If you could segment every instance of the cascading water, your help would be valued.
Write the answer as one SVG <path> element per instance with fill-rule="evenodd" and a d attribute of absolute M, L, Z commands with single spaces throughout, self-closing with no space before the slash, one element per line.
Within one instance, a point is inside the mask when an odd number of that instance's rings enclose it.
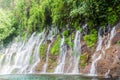
<path fill-rule="evenodd" d="M 35 71 L 35 67 L 39 62 L 40 60 L 39 55 L 39 46 L 41 46 L 41 45 L 44 40 L 44 35 L 43 34 L 45 33 L 41 33 L 40 36 L 40 41 L 38 41 L 38 44 L 37 42 L 36 47 L 34 53 L 37 53 L 32 55 L 36 58 L 32 60 L 35 60 L 31 62 L 33 62 L 30 72 L 31 73 L 35 73 L 34 69 Z"/>
<path fill-rule="evenodd" d="M 111 30 L 110 36 L 108 40 L 108 42 L 106 46 L 106 50 L 107 49 L 110 47 L 111 41 L 112 40 L 116 33 L 116 27 L 113 27 L 112 32 Z"/>
<path fill-rule="evenodd" d="M 39 34 L 33 33 L 29 39 L 23 42 L 21 41 L 15 41 L 13 42 L 7 47 L 0 51 L 1 52 L 0 57 L 0 73 L 3 74 L 9 74 L 13 73 L 20 74 L 25 73 L 23 74 L 32 73 L 47 73 L 48 63 L 49 65 L 49 59 L 50 49 L 53 43 L 54 43 L 54 39 L 57 34 L 57 30 L 56 32 L 54 29 L 49 31 L 49 34 L 47 34 L 47 37 L 45 32 L 43 32 Z M 54 73 L 71 73 L 76 74 L 80 73 L 79 68 L 79 63 L 81 52 L 81 35 L 80 31 L 76 31 L 76 32 L 73 44 L 74 42 L 74 44 L 72 48 L 68 50 L 68 48 L 66 44 L 65 43 L 65 37 L 63 36 L 61 40 L 60 47 L 60 53 L 57 59 L 55 60 L 58 60 L 57 65 L 58 66 L 54 67 Z M 108 39 L 107 43 L 105 47 L 103 47 L 103 43 L 104 39 L 100 34 L 101 33 L 101 29 L 99 30 L 98 37 L 98 44 L 96 48 L 96 50 L 93 56 L 92 57 L 92 62 L 90 71 L 90 75 L 94 75 L 93 76 L 97 74 L 96 69 L 97 68 L 95 68 L 98 61 L 99 60 L 100 60 L 105 53 L 105 49 L 109 48 L 111 43 L 111 41 L 114 36 L 116 31 L 115 30 L 115 26 L 111 31 L 110 35 L 108 38 Z M 46 57 L 44 62 L 42 65 L 42 70 L 40 71 L 36 71 L 36 66 L 41 63 L 42 60 L 40 58 L 40 46 L 44 43 L 48 41 L 49 39 L 50 43 L 46 43 L 48 44 L 46 48 L 46 54 L 45 52 Z M 66 60 L 68 53 L 70 60 L 69 58 L 67 62 Z M 100 51 L 100 54 L 96 52 Z M 67 63 L 69 64 L 66 64 Z"/>
<path fill-rule="evenodd" d="M 52 34 L 54 29 L 51 29 L 53 30 L 49 33 L 48 37 L 48 41 L 49 39 L 51 41 L 48 46 L 46 54 L 46 61 L 43 67 L 43 69 L 42 73 L 46 73 L 47 71 L 48 61 L 49 57 L 49 53 L 52 43 L 53 43 L 54 35 Z M 57 33 L 55 32 L 54 32 L 55 34 Z"/>
<path fill-rule="evenodd" d="M 49 51 L 52 43 L 51 42 L 48 46 L 47 52 L 46 55 L 46 61 L 43 67 L 43 71 L 41 72 L 46 73 L 48 62 Z"/>
<path fill-rule="evenodd" d="M 77 31 L 75 36 L 74 43 L 74 54 L 75 52 L 74 57 L 74 68 L 72 72 L 73 73 L 79 73 L 79 67 L 78 69 L 79 60 L 81 53 L 81 42 L 80 44 L 81 35 L 79 31 Z"/>
<path fill-rule="evenodd" d="M 53 29 L 49 30 L 49 35 L 48 33 L 46 37 L 46 34 L 43 30 L 43 32 L 39 34 L 33 33 L 29 39 L 23 42 L 21 41 L 15 41 L 11 43 L 8 47 L 3 49 L 2 51 L 1 49 L 0 60 L 0 73 L 3 74 L 12 74 L 10 73 L 20 74 L 25 73 L 23 74 L 32 73 L 41 73 L 46 72 L 47 66 L 48 61 L 49 51 L 55 35 L 57 34 L 57 30 L 55 28 L 51 28 Z M 48 47 L 47 49 L 46 58 L 46 64 L 45 62 L 44 67 L 42 71 L 43 72 L 39 72 L 35 70 L 37 65 L 41 62 L 40 55 L 40 48 L 41 44 L 47 41 L 48 40 L 52 41 L 51 42 Z"/>
<path fill-rule="evenodd" d="M 93 60 L 91 65 L 90 74 L 91 75 L 95 76 L 96 74 L 95 65 L 97 61 L 101 58 L 101 53 L 98 58 L 97 56 L 97 53 L 96 52 L 102 49 L 102 45 L 103 39 L 101 35 L 100 36 L 101 30 L 102 29 L 99 29 L 98 36 L 98 40 L 97 45 L 98 43 L 96 50 L 97 51 L 93 54 L 92 59 Z"/>
<path fill-rule="evenodd" d="M 103 39 L 102 36 L 100 35 L 101 32 L 100 32 L 100 29 L 98 34 L 98 45 L 96 49 L 96 52 L 94 54 L 92 58 L 92 64 L 91 64 L 90 75 L 94 76 L 97 75 L 96 68 L 95 68 L 98 60 L 100 60 L 102 58 L 102 55 L 105 55 L 105 50 L 104 49 L 108 49 L 110 46 L 111 45 L 111 40 L 112 40 L 112 38 L 115 36 L 115 32 L 116 32 L 115 27 L 113 27 L 113 29 L 111 30 L 111 33 L 108 36 L 107 44 L 105 44 L 105 48 L 103 47 L 104 45 L 101 44 L 103 43 Z M 100 54 L 99 55 L 96 53 L 98 51 L 101 50 Z M 98 56 L 97 55 L 98 55 Z"/>
<path fill-rule="evenodd" d="M 45 36 L 41 33 L 40 35 L 35 36 L 35 34 L 34 32 L 32 36 L 31 36 L 27 42 L 28 43 L 22 42 L 15 42 L 10 46 L 7 47 L 3 52 L 3 54 L 1 54 L 1 58 L 2 57 L 0 61 L 2 62 L 0 62 L 1 66 L 0 73 L 4 74 L 17 73 L 19 74 L 24 73 L 30 73 L 33 71 L 30 71 L 34 69 L 31 69 L 35 67 L 33 66 L 37 63 L 36 62 L 40 60 L 39 58 L 39 54 L 37 50 L 38 50 L 39 45 L 38 44 L 42 42 L 42 39 L 38 39 L 43 36 Z"/>
<path fill-rule="evenodd" d="M 67 47 L 64 43 L 65 39 L 64 40 L 64 35 L 61 41 L 60 49 L 60 53 L 61 52 L 59 56 L 58 63 L 58 64 L 56 68 L 54 73 L 63 73 L 64 69 L 65 61 L 67 49 Z"/>
<path fill-rule="evenodd" d="M 30 38 L 23 42 L 21 41 L 15 41 L 11 43 L 8 47 L 1 50 L 0 59 L 0 73 L 3 74 L 12 74 L 10 73 L 20 74 L 25 73 L 23 74 L 31 73 L 47 73 L 48 62 L 49 58 L 49 54 L 52 43 L 53 45 L 54 38 L 57 33 L 58 32 L 54 29 L 53 29 L 49 31 L 49 34 L 47 34 L 47 37 L 45 32 L 43 32 L 39 34 L 33 33 Z M 79 73 L 78 66 L 80 56 L 81 52 L 81 46 L 80 39 L 81 35 L 79 31 L 77 31 L 75 37 L 74 42 L 74 46 L 73 50 L 70 51 L 75 53 L 73 55 L 71 52 L 71 60 L 73 60 L 73 63 L 70 62 L 73 67 L 72 69 L 73 69 L 71 73 Z M 62 40 L 61 38 L 60 53 L 58 60 L 57 58 L 58 62 L 58 63 L 55 69 L 54 73 L 63 73 L 64 71 L 66 57 L 67 49 L 67 45 L 65 43 L 65 37 L 63 36 Z M 40 46 L 45 42 L 47 42 L 47 40 L 50 40 L 50 43 L 46 43 L 48 44 L 48 46 L 46 50 L 46 56 L 45 63 L 41 66 L 43 66 L 42 71 L 38 72 L 38 71 L 36 72 L 36 66 L 41 63 L 40 54 Z"/>

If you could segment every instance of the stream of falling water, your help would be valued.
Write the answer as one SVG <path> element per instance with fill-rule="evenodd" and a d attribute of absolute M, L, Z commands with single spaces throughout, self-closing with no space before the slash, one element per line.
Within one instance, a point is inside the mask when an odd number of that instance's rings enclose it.
<path fill-rule="evenodd" d="M 36 45 L 33 56 L 32 62 L 32 66 L 30 70 L 30 73 L 36 73 L 35 70 L 36 65 L 39 63 L 40 59 L 39 55 L 40 57 L 39 52 L 39 48 L 44 40 L 45 38 L 44 32 L 43 31 L 40 35 L 40 38 L 37 44 Z M 32 57 L 32 56 L 31 55 L 31 57 Z"/>
<path fill-rule="evenodd" d="M 46 73 L 48 62 L 49 51 L 52 43 L 51 42 L 48 46 L 47 52 L 46 55 L 46 61 L 43 67 L 43 71 L 41 72 Z"/>
<path fill-rule="evenodd" d="M 112 32 L 111 30 L 110 37 L 108 39 L 108 44 L 107 42 L 106 49 L 108 49 L 109 48 L 111 44 L 111 40 L 112 40 L 116 33 L 116 27 L 117 26 L 113 27 Z"/>
<path fill-rule="evenodd" d="M 100 35 L 101 32 L 100 32 L 101 30 L 99 30 L 99 32 L 98 32 L 98 44 L 96 49 L 96 51 L 92 57 L 92 64 L 91 64 L 90 75 L 95 76 L 97 75 L 96 68 L 95 69 L 98 60 L 100 60 L 102 58 L 102 55 L 105 55 L 105 50 L 102 47 L 104 46 L 102 44 L 103 43 L 103 37 Z M 113 27 L 113 29 L 112 29 L 110 34 L 108 34 L 108 40 L 107 40 L 107 44 L 105 44 L 105 49 L 108 49 L 110 46 L 111 45 L 111 40 L 112 40 L 112 38 L 115 36 L 116 30 L 115 30 L 115 27 Z M 101 50 L 101 53 L 99 55 L 96 53 L 97 51 Z M 109 74 L 109 73 L 106 73 L 106 74 Z M 97 55 L 98 55 L 98 56 Z M 110 72 L 110 71 L 109 72 Z"/>
<path fill-rule="evenodd" d="M 54 40 L 53 40 L 57 33 L 58 32 L 54 29 L 53 29 L 49 31 L 49 34 L 47 34 L 47 37 L 45 32 L 43 32 L 39 34 L 33 33 L 30 38 L 23 42 L 19 40 L 20 41 L 15 41 L 15 40 L 9 45 L 7 47 L 0 51 L 1 52 L 0 57 L 0 74 L 20 74 L 25 73 L 23 74 L 34 73 L 47 73 L 48 62 L 50 49 L 52 44 Z M 71 55 L 71 60 L 73 60 L 73 63 L 69 62 L 73 67 L 73 69 L 71 73 L 79 73 L 78 64 L 79 64 L 79 60 L 81 52 L 81 45 L 80 41 L 81 35 L 79 31 L 77 31 L 75 36 L 74 43 L 74 48 L 70 51 L 73 52 L 74 50 L 74 55 Z M 64 73 L 65 62 L 67 50 L 67 45 L 65 43 L 65 37 L 63 36 L 61 40 L 60 49 L 60 54 L 58 58 L 58 63 L 54 71 L 54 73 Z M 46 60 L 43 66 L 42 72 L 36 72 L 35 67 L 41 62 L 40 55 L 39 50 L 40 52 L 40 46 L 46 41 L 47 43 L 47 40 L 50 40 L 50 44 L 49 42 L 46 53 Z"/>
<path fill-rule="evenodd" d="M 25 41 L 24 42 L 20 41 L 16 41 L 12 42 L 12 43 L 2 50 L 0 52 L 0 74 L 12 74 L 10 73 L 16 74 L 20 74 L 25 73 L 23 74 L 34 73 L 47 73 L 48 62 L 49 58 L 50 49 L 53 43 L 54 39 L 55 35 L 56 37 L 57 32 L 53 29 L 49 31 L 49 34 L 47 34 L 47 37 L 45 32 L 39 33 L 41 34 L 34 33 L 32 34 L 30 38 L 29 38 Z M 79 68 L 79 63 L 81 52 L 81 35 L 80 31 L 76 31 L 74 40 L 74 44 L 73 48 L 70 49 L 70 57 L 69 62 L 68 60 L 69 65 L 66 70 L 66 73 L 71 73 L 76 74 L 80 73 Z M 111 41 L 115 34 L 115 26 L 111 31 L 110 35 L 109 35 L 107 43 L 105 47 L 103 50 L 103 37 L 99 34 L 101 33 L 101 29 L 99 30 L 98 37 L 98 44 L 95 52 L 93 56 L 92 57 L 92 62 L 90 71 L 90 75 L 94 75 L 93 76 L 97 74 L 96 69 L 96 67 L 95 69 L 98 60 L 100 60 L 105 53 L 104 49 L 107 49 L 108 48 L 110 47 Z M 64 73 L 66 60 L 68 49 L 66 44 L 65 43 L 65 38 L 64 35 L 61 39 L 60 48 L 60 53 L 57 60 L 58 60 L 57 65 L 54 70 L 54 73 Z M 36 72 L 36 70 L 35 69 L 38 64 L 39 63 L 41 62 L 40 55 L 39 50 L 40 52 L 40 47 L 42 44 L 43 43 L 48 41 L 46 40 L 50 40 L 50 43 L 48 45 L 46 53 L 45 52 L 46 56 L 45 63 L 41 66 L 43 66 L 42 72 Z M 97 54 L 97 50 L 98 51 L 101 50 L 101 53 L 99 54 Z"/>
<path fill-rule="evenodd" d="M 103 39 L 101 35 L 100 36 L 101 30 L 102 29 L 99 29 L 98 36 L 98 40 L 97 44 L 98 44 L 95 52 L 92 57 L 92 61 L 93 60 L 91 65 L 90 74 L 91 75 L 95 76 L 96 75 L 96 71 L 95 66 L 96 62 L 101 58 L 101 53 L 100 56 L 97 58 L 96 59 L 97 53 L 96 52 L 102 49 L 102 45 Z"/>
<path fill-rule="evenodd" d="M 49 57 L 49 53 L 51 46 L 53 42 L 53 40 L 55 35 L 51 34 L 54 32 L 52 31 L 51 31 L 48 36 L 50 36 L 47 38 L 51 41 L 48 46 L 46 54 L 46 61 L 43 67 L 42 73 L 46 73 L 47 71 L 48 61 Z M 54 30 L 54 29 L 53 28 L 53 30 Z"/>
<path fill-rule="evenodd" d="M 5 74 L 15 73 L 19 74 L 24 73 L 30 73 L 34 71 L 32 71 L 34 67 L 37 63 L 39 60 L 40 62 L 39 53 L 38 51 L 37 51 L 39 47 L 43 40 L 44 34 L 42 33 L 38 35 L 35 36 L 36 33 L 31 34 L 33 35 L 28 39 L 29 40 L 25 42 L 27 43 L 23 42 L 15 42 L 4 51 L 3 52 L 2 58 L 3 57 L 5 57 L 0 59 L 2 59 L 0 64 L 2 65 L 0 71 L 0 73 Z M 39 38 L 42 37 L 42 39 Z M 9 52 L 6 52 L 7 51 Z"/>
<path fill-rule="evenodd" d="M 67 46 L 64 44 L 65 38 L 64 40 L 64 35 L 61 41 L 60 49 L 60 53 L 57 66 L 55 69 L 55 72 L 53 73 L 63 73 L 64 70 L 65 60 L 67 50 Z"/>
<path fill-rule="evenodd" d="M 74 60 L 74 67 L 72 73 L 79 73 L 79 67 L 78 69 L 79 63 L 79 61 L 81 53 L 81 42 L 80 44 L 81 35 L 79 31 L 77 31 L 75 36 L 74 43 L 74 53 L 75 51 Z"/>

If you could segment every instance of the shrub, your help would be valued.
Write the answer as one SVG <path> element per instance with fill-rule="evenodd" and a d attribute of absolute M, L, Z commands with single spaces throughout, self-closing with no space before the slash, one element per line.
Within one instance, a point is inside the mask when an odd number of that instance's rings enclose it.
<path fill-rule="evenodd" d="M 39 48 L 39 52 L 40 58 L 43 58 L 41 59 L 45 58 L 46 51 L 47 47 L 46 44 L 41 44 Z"/>
<path fill-rule="evenodd" d="M 85 35 L 84 38 L 85 41 L 88 47 L 93 47 L 95 44 L 97 40 L 97 32 L 94 28 L 90 33 L 89 35 Z"/>
<path fill-rule="evenodd" d="M 11 14 L 10 13 L 5 11 L 2 9 L 0 9 L 0 41 L 4 39 L 9 36 L 9 35 L 13 33 L 14 29 L 12 26 L 13 25 L 13 21 L 11 17 L 13 15 Z"/>
<path fill-rule="evenodd" d="M 53 55 L 58 55 L 60 53 L 59 49 L 60 51 L 60 46 L 61 40 L 60 35 L 57 35 L 56 40 L 55 41 L 50 49 L 50 53 Z"/>

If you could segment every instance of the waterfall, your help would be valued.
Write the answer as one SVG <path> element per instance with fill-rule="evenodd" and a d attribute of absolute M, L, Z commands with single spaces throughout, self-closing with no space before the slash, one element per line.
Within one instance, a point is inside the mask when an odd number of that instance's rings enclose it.
<path fill-rule="evenodd" d="M 73 73 L 79 73 L 79 68 L 78 68 L 80 56 L 81 54 L 81 42 L 80 44 L 81 35 L 79 31 L 77 31 L 75 36 L 74 43 L 74 54 L 75 52 L 74 57 L 74 68 L 72 72 Z"/>
<path fill-rule="evenodd" d="M 94 75 L 96 75 L 96 71 L 95 67 L 97 67 L 95 65 L 98 60 L 102 57 L 101 53 L 98 58 L 97 55 L 97 53 L 96 52 L 102 49 L 102 45 L 103 39 L 101 35 L 100 36 L 101 30 L 100 28 L 98 34 L 98 39 L 97 46 L 96 50 L 92 57 L 92 62 L 90 71 L 90 75 L 96 76 Z"/>
<path fill-rule="evenodd" d="M 67 63 L 68 63 L 68 68 L 67 68 L 65 73 L 72 73 L 71 70 L 73 66 L 73 61 L 74 59 L 72 53 L 73 52 L 72 48 L 70 48 L 69 53 L 69 59 Z"/>
<path fill-rule="evenodd" d="M 44 34 L 43 36 L 44 33 L 41 34 L 41 39 L 40 40 L 37 44 L 37 48 L 36 46 L 34 53 L 35 53 L 37 54 L 33 54 L 34 58 L 35 58 L 32 65 L 30 72 L 31 73 L 35 73 L 34 69 L 35 71 L 35 67 L 39 62 L 40 61 L 39 54 L 39 48 L 44 40 Z"/>
<path fill-rule="evenodd" d="M 46 73 L 47 71 L 46 72 L 48 64 L 49 54 L 50 49 L 53 42 L 53 37 L 55 36 L 51 33 L 54 31 L 51 31 L 49 35 L 47 36 L 49 36 L 48 39 L 50 39 L 51 42 L 49 43 L 46 54 L 46 61 L 43 67 L 43 69 L 42 73 Z"/>
<path fill-rule="evenodd" d="M 25 41 L 20 40 L 22 39 L 15 41 L 17 40 L 15 40 L 9 44 L 6 48 L 3 48 L 0 52 L 0 73 L 3 74 L 21 74 L 41 73 L 47 73 L 49 58 L 50 49 L 52 45 L 54 42 L 55 37 L 57 34 L 57 30 L 53 28 L 48 31 L 49 33 L 48 35 L 48 32 L 46 36 L 46 33 L 44 31 L 41 33 L 40 34 L 34 33 L 28 38 L 27 37 Z M 66 44 L 65 43 L 65 39 L 64 35 L 61 39 L 60 47 L 60 51 L 56 63 L 57 61 L 57 65 L 58 66 L 54 67 L 54 73 L 79 73 L 79 63 L 81 52 L 81 45 L 80 38 L 81 40 L 81 35 L 80 31 L 76 31 L 74 40 L 73 44 L 74 44 L 72 48 L 71 46 L 70 53 L 68 53 L 68 49 Z M 45 54 L 46 56 L 44 64 L 41 58 L 40 60 L 40 48 L 43 44 L 44 43 L 48 42 L 46 41 L 50 41 L 50 43 L 47 43 L 46 52 Z M 68 62 L 70 66 L 67 67 L 66 72 L 65 69 L 66 58 L 67 52 L 70 56 L 70 58 Z M 36 67 L 38 66 L 41 65 L 42 67 L 40 71 L 36 71 Z M 40 64 L 41 62 L 42 64 L 42 65 Z"/>
<path fill-rule="evenodd" d="M 60 53 L 58 61 L 58 64 L 56 68 L 55 67 L 55 72 L 53 73 L 63 73 L 64 71 L 65 59 L 66 57 L 67 47 L 64 43 L 65 39 L 64 40 L 64 35 L 61 41 L 60 49 Z"/>
<path fill-rule="evenodd" d="M 51 46 L 51 42 L 48 46 L 47 52 L 46 55 L 46 61 L 43 67 L 43 71 L 41 72 L 46 73 L 48 62 L 49 51 Z"/>
<path fill-rule="evenodd" d="M 59 49 L 60 52 L 58 52 L 59 54 L 57 58 L 56 56 L 58 55 L 51 55 L 50 52 L 52 46 L 55 41 L 55 37 L 57 36 L 58 31 L 53 28 L 49 30 L 48 33 L 45 33 L 44 31 L 38 34 L 36 33 L 34 33 L 28 38 L 24 41 L 21 40 L 21 39 L 18 41 L 14 40 L 6 47 L 1 50 L 0 51 L 0 73 L 3 74 L 20 74 L 42 73 L 47 73 L 47 69 L 48 70 L 50 66 L 50 70 L 51 68 L 51 64 L 49 67 L 49 58 L 53 57 L 55 57 L 54 61 L 55 60 L 56 61 L 53 69 L 53 66 L 52 69 L 54 70 L 53 73 L 69 73 L 76 74 L 80 73 L 79 65 L 80 57 L 82 52 L 81 47 L 81 33 L 80 31 L 76 31 L 75 35 L 74 40 L 71 39 L 72 44 L 73 42 L 73 47 L 67 47 L 70 46 L 65 43 L 66 38 L 64 37 L 66 36 L 62 36 L 60 44 Z M 104 54 L 105 56 L 105 50 L 109 48 L 110 47 L 112 38 L 114 37 L 116 32 L 115 28 L 114 26 L 110 33 L 107 37 L 108 39 L 106 43 L 106 44 L 103 45 L 104 41 L 105 38 L 101 36 L 101 29 L 99 29 L 98 36 L 97 46 L 95 52 L 92 57 L 91 69 L 90 70 L 90 75 L 94 75 L 93 76 L 97 75 L 96 68 L 97 62 L 101 59 Z M 48 43 L 47 44 L 45 56 L 45 59 L 40 59 L 40 47 L 44 45 L 42 44 L 48 42 L 46 41 L 51 41 Z M 39 68 L 41 69 L 37 71 L 35 67 Z M 100 53 L 97 52 L 100 51 Z M 38 66 L 40 65 L 41 67 Z M 50 54 L 50 57 L 49 56 Z M 107 73 L 106 74 L 107 76 Z"/>
<path fill-rule="evenodd" d="M 102 49 L 102 45 L 103 39 L 101 35 L 101 29 L 100 27 L 98 34 L 98 40 L 97 45 L 98 43 L 96 50 L 97 51 L 98 51 Z M 93 56 L 95 57 L 95 53 Z"/>
<path fill-rule="evenodd" d="M 25 42 L 19 42 L 15 41 L 5 49 L 2 52 L 0 60 L 0 73 L 3 74 L 8 74 L 15 73 L 19 74 L 24 73 L 31 73 L 34 71 L 32 71 L 34 67 L 37 63 L 39 61 L 40 61 L 38 49 L 43 40 L 40 38 L 44 36 L 44 34 L 42 33 L 38 35 L 35 34 L 37 33 L 33 33 L 29 39 Z"/>
<path fill-rule="evenodd" d="M 79 73 L 79 61 L 81 53 L 81 42 L 80 44 L 81 35 L 79 31 L 76 31 L 74 42 L 73 50 L 70 49 L 70 52 L 67 54 L 71 55 L 68 57 L 70 58 L 68 62 L 67 62 L 69 66 L 67 68 L 66 72 L 64 72 L 65 64 L 66 60 L 65 62 L 66 58 L 67 51 L 67 47 L 64 43 L 64 39 L 65 41 L 64 37 L 62 38 L 60 48 L 60 53 L 58 61 L 58 64 L 56 68 L 55 69 L 55 73 L 72 73 L 76 74 Z M 70 70 L 71 69 L 73 70 Z"/>
<path fill-rule="evenodd" d="M 92 62 L 90 71 L 90 75 L 94 76 L 97 75 L 96 68 L 95 69 L 98 59 L 99 61 L 102 57 L 102 55 L 105 55 L 105 50 L 106 49 L 110 48 L 111 42 L 111 41 L 115 35 L 116 31 L 115 27 L 113 27 L 112 31 L 111 29 L 110 35 L 108 32 L 108 39 L 106 44 L 105 44 L 103 45 L 102 46 L 103 40 L 104 38 L 100 35 L 101 31 L 100 33 L 101 30 L 99 30 L 98 35 L 98 44 L 96 50 L 96 51 L 93 55 L 92 58 Z M 97 50 L 98 52 L 100 49 L 101 51 L 99 55 L 98 55 Z M 105 47 L 104 49 L 104 45 L 105 45 Z M 97 54 L 98 56 L 97 58 Z"/>
<path fill-rule="evenodd" d="M 116 33 L 116 26 L 114 27 L 113 28 L 110 34 L 108 35 L 111 37 L 108 38 L 108 42 L 106 46 L 106 50 L 107 49 L 109 48 L 111 44 L 111 40 L 112 40 Z"/>

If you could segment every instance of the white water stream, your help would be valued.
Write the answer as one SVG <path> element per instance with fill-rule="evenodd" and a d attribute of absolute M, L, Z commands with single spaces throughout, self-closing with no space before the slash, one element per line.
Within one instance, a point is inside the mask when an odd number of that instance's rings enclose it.
<path fill-rule="evenodd" d="M 98 61 L 102 58 L 102 55 L 105 55 L 105 50 L 104 49 L 107 49 L 110 48 L 110 45 L 111 45 L 111 41 L 113 37 L 115 36 L 116 30 L 115 30 L 115 27 L 113 27 L 113 29 L 112 29 L 110 34 L 108 34 L 108 39 L 107 39 L 107 43 L 106 44 L 102 45 L 103 44 L 103 40 L 104 38 L 100 35 L 101 32 L 100 32 L 101 30 L 99 30 L 99 32 L 98 32 L 98 44 L 96 49 L 96 52 L 93 54 L 93 56 L 92 56 L 92 64 L 91 64 L 90 74 L 89 75 L 96 76 L 97 75 L 97 72 L 96 72 L 96 65 Z M 100 54 L 98 55 L 97 51 L 100 51 Z M 105 48 L 103 46 L 105 45 Z M 101 51 L 100 50 L 101 50 Z M 108 74 L 108 73 L 107 73 Z"/>
<path fill-rule="evenodd" d="M 50 31 L 48 35 L 47 33 L 47 37 L 45 32 L 39 33 L 41 34 L 34 33 L 32 34 L 30 38 L 29 38 L 25 41 L 24 42 L 20 41 L 14 41 L 5 48 L 2 48 L 4 49 L 0 51 L 0 74 L 20 74 L 25 73 L 23 74 L 34 73 L 47 73 L 48 62 L 49 58 L 50 49 L 54 40 L 55 35 L 56 37 L 57 31 L 53 29 L 51 30 Z M 73 48 L 71 48 L 69 52 L 69 56 L 70 58 L 68 62 L 69 66 L 67 67 L 66 72 L 63 71 L 65 70 L 66 56 L 68 59 L 67 53 L 68 55 L 68 49 L 66 44 L 65 43 L 65 39 L 64 35 L 61 39 L 60 48 L 60 53 L 56 62 L 57 62 L 57 66 L 54 68 L 54 72 L 52 73 L 62 74 L 60 73 L 67 73 L 78 74 L 80 73 L 79 68 L 79 66 L 80 56 L 82 52 L 81 49 L 81 35 L 80 31 L 76 31 L 74 40 L 73 44 L 74 44 Z M 90 71 L 90 75 L 94 75 L 93 76 L 97 74 L 96 69 L 96 65 L 98 61 L 99 60 L 100 60 L 105 53 L 105 51 L 104 49 L 106 49 L 110 47 L 111 41 L 114 36 L 116 31 L 115 32 L 115 27 L 114 27 L 109 35 L 107 43 L 105 47 L 106 48 L 103 48 L 103 43 L 104 39 L 100 34 L 101 29 L 100 31 L 99 29 L 98 38 L 98 44 L 96 48 L 96 50 L 92 57 L 92 62 Z M 45 54 L 46 54 L 46 57 L 44 65 L 42 65 L 43 67 L 41 72 L 36 72 L 35 69 L 37 65 L 41 62 L 40 55 L 40 48 L 41 44 L 48 40 L 50 40 L 50 43 L 48 43 L 48 47 L 45 49 L 47 50 Z M 97 51 L 99 51 L 101 50 L 100 54 L 97 53 Z M 106 74 L 108 74 L 107 72 Z M 71 69 L 73 70 L 70 70 Z"/>

